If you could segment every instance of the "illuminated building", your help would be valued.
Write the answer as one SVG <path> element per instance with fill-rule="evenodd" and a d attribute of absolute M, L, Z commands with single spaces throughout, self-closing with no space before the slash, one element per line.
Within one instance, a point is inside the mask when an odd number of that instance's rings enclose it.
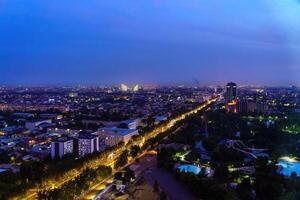
<path fill-rule="evenodd" d="M 139 90 L 139 85 L 135 85 L 133 88 L 133 92 L 138 92 Z"/>
<path fill-rule="evenodd" d="M 80 133 L 78 140 L 78 153 L 80 157 L 84 157 L 85 155 L 90 154 L 94 152 L 99 151 L 99 138 L 95 135 L 94 135 L 87 133 Z"/>
<path fill-rule="evenodd" d="M 124 84 L 123 85 L 122 83 L 120 88 L 122 92 L 127 92 L 128 90 L 128 86 Z"/>
<path fill-rule="evenodd" d="M 236 83 L 231 82 L 227 84 L 226 87 L 226 93 L 225 95 L 226 103 L 233 101 L 231 100 L 236 100 L 237 96 L 237 87 Z"/>
<path fill-rule="evenodd" d="M 69 97 L 74 98 L 78 97 L 78 93 L 69 93 Z"/>
<path fill-rule="evenodd" d="M 137 135 L 138 135 L 138 130 L 134 129 L 127 129 L 112 127 L 114 128 L 101 128 L 96 134 L 101 138 L 105 140 L 105 145 L 108 146 L 114 146 L 120 143 L 121 142 L 128 143 L 132 136 Z"/>
<path fill-rule="evenodd" d="M 256 112 L 257 108 L 257 107 L 255 102 L 247 101 L 243 100 L 245 101 L 239 101 L 238 104 L 238 112 L 241 113 L 252 113 Z"/>
<path fill-rule="evenodd" d="M 65 137 L 61 138 L 59 138 L 55 141 L 52 141 L 51 146 L 51 155 L 52 159 L 58 158 L 62 158 L 64 155 L 73 153 L 73 139 Z"/>
<path fill-rule="evenodd" d="M 230 112 L 237 113 L 238 109 L 237 96 L 237 87 L 236 83 L 231 82 L 227 84 L 226 87 L 225 99 L 226 107 L 227 112 Z"/>
<path fill-rule="evenodd" d="M 238 109 L 237 111 L 237 101 L 235 100 L 233 100 L 229 102 L 226 104 L 226 111 L 228 112 L 237 113 Z"/>

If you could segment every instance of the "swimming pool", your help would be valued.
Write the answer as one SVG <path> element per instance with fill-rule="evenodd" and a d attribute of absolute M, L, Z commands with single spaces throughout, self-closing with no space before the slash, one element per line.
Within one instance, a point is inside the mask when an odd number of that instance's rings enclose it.
<path fill-rule="evenodd" d="M 181 172 L 191 172 L 197 175 L 200 173 L 202 168 L 195 165 L 189 164 L 182 164 L 184 165 L 179 165 L 181 166 L 177 167 Z M 207 174 L 210 174 L 210 169 L 206 168 L 205 169 Z"/>
<path fill-rule="evenodd" d="M 298 177 L 299 175 L 300 177 L 300 163 L 299 161 L 287 158 L 283 157 L 285 158 L 280 158 L 278 162 L 278 166 L 279 165 L 281 169 L 280 168 L 280 173 L 286 176 L 290 176 L 293 172 L 296 172 Z"/>
<path fill-rule="evenodd" d="M 0 173 L 8 171 L 7 169 L 1 168 L 0 169 Z"/>

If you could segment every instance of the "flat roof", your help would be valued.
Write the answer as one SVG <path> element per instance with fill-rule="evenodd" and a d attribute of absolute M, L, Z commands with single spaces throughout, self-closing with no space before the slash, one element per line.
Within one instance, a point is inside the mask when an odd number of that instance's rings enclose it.
<path fill-rule="evenodd" d="M 72 138 L 68 137 L 62 137 L 58 138 L 52 142 L 65 142 L 70 140 L 74 140 Z"/>
<path fill-rule="evenodd" d="M 102 132 L 111 133 L 123 136 L 125 136 L 132 133 L 137 131 L 137 129 L 127 129 L 121 128 L 114 127 L 110 128 L 100 128 L 99 131 Z"/>
<path fill-rule="evenodd" d="M 79 135 L 79 139 L 93 139 L 97 137 L 96 135 L 93 135 L 89 133 L 80 133 Z"/>

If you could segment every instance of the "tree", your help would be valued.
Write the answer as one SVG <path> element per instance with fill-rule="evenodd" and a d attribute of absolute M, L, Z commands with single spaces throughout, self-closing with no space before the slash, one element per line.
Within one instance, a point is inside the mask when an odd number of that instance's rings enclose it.
<path fill-rule="evenodd" d="M 276 164 L 268 161 L 268 159 L 264 158 L 260 158 L 256 160 L 255 180 L 254 185 L 257 196 L 258 199 L 264 200 L 275 199 L 281 196 L 283 192 L 283 183 L 284 179 L 283 179 L 282 175 L 278 174 L 277 172 L 277 168 Z"/>
<path fill-rule="evenodd" d="M 155 192 L 159 192 L 159 186 L 157 181 L 155 180 L 153 188 L 154 193 Z"/>
<path fill-rule="evenodd" d="M 122 153 L 117 160 L 114 167 L 116 169 L 122 167 L 126 165 L 128 161 L 128 150 L 123 151 Z"/>
<path fill-rule="evenodd" d="M 295 192 L 291 192 L 286 194 L 282 196 L 281 196 L 279 200 L 295 200 L 300 198 L 297 198 L 297 196 Z"/>
<path fill-rule="evenodd" d="M 45 166 L 43 162 L 39 161 L 32 161 L 23 163 L 22 164 L 20 168 L 20 175 L 22 179 L 28 181 L 33 182 L 42 180 L 41 179 L 41 174 L 43 174 L 45 169 Z"/>
<path fill-rule="evenodd" d="M 160 200 L 167 200 L 167 196 L 165 192 L 161 192 L 160 195 Z"/>
<path fill-rule="evenodd" d="M 148 117 L 142 120 L 142 123 L 146 124 L 147 127 L 153 127 L 155 122 L 155 118 L 151 116 Z"/>
<path fill-rule="evenodd" d="M 175 154 L 175 151 L 172 149 L 170 149 L 162 148 L 159 152 L 157 156 L 157 163 L 158 167 L 162 167 L 168 170 L 172 170 L 175 163 L 174 159 L 173 158 Z"/>
<path fill-rule="evenodd" d="M 191 161 L 192 162 L 196 160 L 201 159 L 201 155 L 197 149 L 192 149 L 192 151 L 187 155 L 185 159 L 188 161 Z"/>
<path fill-rule="evenodd" d="M 222 164 L 218 166 L 217 166 L 215 170 L 214 177 L 223 182 L 227 182 L 229 176 L 229 172 L 228 167 Z"/>
<path fill-rule="evenodd" d="M 291 178 L 293 179 L 297 178 L 297 174 L 294 170 L 291 174 Z"/>
<path fill-rule="evenodd" d="M 7 152 L 3 151 L 1 151 L 0 154 L 0 163 L 9 163 L 10 161 L 10 159 Z"/>
<path fill-rule="evenodd" d="M 250 200 L 254 199 L 252 197 L 251 191 L 252 193 L 252 188 L 250 180 L 250 178 L 246 178 L 244 179 L 243 179 L 242 183 L 237 186 L 237 192 L 239 197 L 244 200 Z"/>
<path fill-rule="evenodd" d="M 129 183 L 133 180 L 135 179 L 135 175 L 134 171 L 133 171 L 128 167 L 127 166 L 124 176 L 124 180 Z"/>
<path fill-rule="evenodd" d="M 141 152 L 141 148 L 137 145 L 135 145 L 131 147 L 130 150 L 130 156 L 134 158 L 138 156 L 137 155 Z"/>

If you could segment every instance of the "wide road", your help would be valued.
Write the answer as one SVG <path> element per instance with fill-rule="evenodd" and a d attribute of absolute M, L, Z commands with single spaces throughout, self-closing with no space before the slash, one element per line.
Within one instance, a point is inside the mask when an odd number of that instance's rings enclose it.
<path fill-rule="evenodd" d="M 173 127 L 176 123 L 180 121 L 193 114 L 195 114 L 200 111 L 201 111 L 209 105 L 217 100 L 218 99 L 214 99 L 210 101 L 209 101 L 204 104 L 203 104 L 195 109 L 192 110 L 184 114 L 183 114 L 176 118 L 172 120 L 164 127 L 160 127 L 155 130 L 150 134 L 152 136 L 147 136 L 147 138 L 146 140 L 158 134 L 166 131 Z M 100 198 L 103 194 L 104 196 L 105 191 L 102 195 L 102 193 L 101 191 L 106 189 L 105 185 L 107 185 L 107 181 L 106 180 L 98 183 L 91 187 L 85 194 L 83 198 L 78 198 L 81 200 L 97 200 L 102 198 Z M 140 158 L 144 156 L 149 152 L 145 151 L 138 157 Z M 134 161 L 130 162 L 125 166 L 128 166 L 132 164 L 133 162 Z M 110 178 L 109 176 L 110 181 L 112 180 L 113 176 L 113 174 Z M 98 193 L 96 192 L 97 190 L 96 188 L 100 188 L 98 189 Z M 187 192 L 184 192 L 184 194 L 188 194 L 189 195 Z"/>
<path fill-rule="evenodd" d="M 149 133 L 144 135 L 144 141 L 146 141 L 151 138 L 163 132 L 170 130 L 176 123 L 181 121 L 185 119 L 187 117 L 197 113 L 205 108 L 217 100 L 217 98 L 208 101 L 189 111 L 180 115 L 175 118 L 171 119 L 168 123 L 162 126 L 162 125 L 159 126 Z M 89 168 L 96 168 L 100 165 L 113 166 L 116 160 L 121 154 L 123 149 L 121 148 L 114 152 L 110 152 L 114 155 L 112 159 L 108 157 L 98 160 L 92 163 L 92 165 L 89 165 Z M 58 188 L 60 187 L 67 182 L 77 177 L 81 174 L 83 170 L 81 170 L 73 169 L 66 173 L 61 180 L 57 181 L 56 182 L 49 185 L 49 187 L 54 188 Z M 26 197 L 22 196 L 20 196 L 13 199 L 20 200 L 33 200 L 37 198 L 37 193 L 38 195 L 39 188 L 37 188 L 28 191 Z M 143 144 L 138 144 L 134 143 L 131 145 L 139 145 L 141 146 Z M 100 186 L 101 183 L 96 184 Z M 92 186 L 95 187 L 97 186 Z"/>

